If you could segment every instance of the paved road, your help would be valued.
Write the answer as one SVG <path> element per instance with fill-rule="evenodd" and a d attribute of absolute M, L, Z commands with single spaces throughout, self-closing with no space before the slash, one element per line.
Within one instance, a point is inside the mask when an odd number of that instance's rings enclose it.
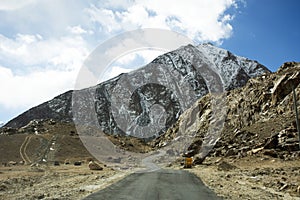
<path fill-rule="evenodd" d="M 155 171 L 139 173 L 135 173 L 128 176 L 122 180 L 108 187 L 85 198 L 85 200 L 202 200 L 213 200 L 220 199 L 210 190 L 205 186 L 199 178 L 192 174 L 186 171 L 182 170 L 165 170 L 161 169 Z"/>
<path fill-rule="evenodd" d="M 162 150 L 158 150 L 157 152 L 153 153 L 153 154 L 148 156 L 143 159 L 142 160 L 142 165 L 147 168 L 139 171 L 140 172 L 150 172 L 157 171 L 161 169 L 154 161 L 156 159 L 160 160 L 159 157 L 163 156 L 167 153 L 166 152 Z"/>

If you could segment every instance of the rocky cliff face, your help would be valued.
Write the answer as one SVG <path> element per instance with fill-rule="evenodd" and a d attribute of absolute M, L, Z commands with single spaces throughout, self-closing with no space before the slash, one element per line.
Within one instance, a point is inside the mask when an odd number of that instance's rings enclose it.
<path fill-rule="evenodd" d="M 69 91 L 56 97 L 49 101 L 32 108 L 22 114 L 11 120 L 6 124 L 5 123 L 5 127 L 20 128 L 26 125 L 31 121 L 33 120 L 46 119 L 53 119 L 58 120 L 64 122 L 71 122 L 72 120 L 72 105 L 71 107 L 72 100 L 72 91 Z"/>
<path fill-rule="evenodd" d="M 122 74 L 117 77 L 90 88 L 78 91 L 70 91 L 58 96 L 51 100 L 29 110 L 9 122 L 4 126 L 18 128 L 24 126 L 34 119 L 52 119 L 62 121 L 70 121 L 74 120 L 80 123 L 89 124 L 98 123 L 104 132 L 124 135 L 128 134 L 138 137 L 147 138 L 159 135 L 164 132 L 173 124 L 177 121 L 181 113 L 188 108 L 198 99 L 210 92 L 222 92 L 225 90 L 230 90 L 245 85 L 249 79 L 270 72 L 267 68 L 257 62 L 242 57 L 236 56 L 227 50 L 221 49 L 210 44 L 202 44 L 198 46 L 188 45 L 160 56 L 147 65 L 141 68 L 127 74 Z M 147 135 L 149 129 L 154 130 L 155 134 Z"/>
<path fill-rule="evenodd" d="M 184 112 L 174 126 L 169 128 L 166 133 L 152 142 L 152 145 L 159 148 L 170 145 L 179 140 L 182 134 L 180 131 L 182 126 L 184 126 L 194 118 L 194 122 L 186 129 L 185 136 L 189 136 L 194 132 L 193 140 L 185 150 L 181 147 L 181 152 L 176 153 L 182 155 L 186 152 L 190 156 L 195 156 L 196 163 L 201 163 L 206 155 L 215 156 L 240 157 L 260 153 L 277 158 L 288 159 L 299 156 L 299 143 L 295 120 L 295 115 L 293 97 L 293 88 L 295 88 L 298 107 L 299 111 L 300 103 L 300 63 L 290 62 L 281 66 L 277 72 L 250 79 L 244 87 L 239 88 L 229 91 L 222 95 L 215 95 L 209 94 L 200 99 L 189 109 Z M 214 111 L 211 102 L 212 99 L 226 99 L 226 109 L 224 125 L 220 130 L 220 134 L 217 139 L 208 133 L 212 121 L 222 117 L 222 113 L 217 113 L 217 117 L 213 120 L 212 115 Z M 206 152 L 207 148 L 211 152 Z"/>

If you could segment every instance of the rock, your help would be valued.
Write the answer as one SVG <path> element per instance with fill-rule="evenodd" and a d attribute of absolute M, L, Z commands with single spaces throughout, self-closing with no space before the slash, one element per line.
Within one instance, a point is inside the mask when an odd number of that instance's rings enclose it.
<path fill-rule="evenodd" d="M 236 149 L 230 149 L 226 152 L 225 156 L 228 157 L 233 156 L 238 154 L 238 150 Z"/>
<path fill-rule="evenodd" d="M 217 164 L 219 170 L 228 171 L 234 169 L 236 169 L 236 166 L 232 165 L 225 161 L 220 162 L 218 165 Z"/>
<path fill-rule="evenodd" d="M 0 135 L 9 135 L 16 134 L 17 133 L 17 129 L 16 128 L 6 127 L 1 127 L 0 130 Z"/>
<path fill-rule="evenodd" d="M 196 153 L 197 152 L 193 149 L 189 150 L 183 154 L 183 157 L 193 157 Z"/>
<path fill-rule="evenodd" d="M 166 151 L 166 155 L 167 154 L 170 156 L 175 156 L 176 155 L 173 149 L 169 149 Z"/>
<path fill-rule="evenodd" d="M 93 161 L 90 161 L 88 165 L 90 170 L 103 170 L 103 167 L 102 167 L 98 164 Z"/>
<path fill-rule="evenodd" d="M 228 174 L 224 177 L 226 177 L 228 179 L 232 178 L 232 175 Z"/>
<path fill-rule="evenodd" d="M 283 150 L 285 150 L 291 152 L 295 151 L 299 151 L 299 143 L 289 144 L 285 143 L 283 144 L 279 147 Z"/>
<path fill-rule="evenodd" d="M 275 105 L 279 102 L 283 100 L 287 95 L 291 93 L 294 87 L 296 88 L 300 82 L 300 72 L 298 71 L 294 71 L 296 72 L 287 73 L 283 75 L 275 82 L 274 86 L 271 91 L 272 91 L 272 104 Z"/>
<path fill-rule="evenodd" d="M 294 68 L 294 67 L 299 65 L 299 63 L 295 62 L 285 62 L 284 64 L 279 67 L 278 72 L 281 72 L 286 71 L 292 68 Z"/>
<path fill-rule="evenodd" d="M 253 149 L 247 152 L 248 155 L 250 155 L 258 153 L 258 152 L 263 150 L 264 148 L 265 147 L 261 147 L 259 148 Z"/>
<path fill-rule="evenodd" d="M 121 163 L 121 159 L 123 158 L 119 157 L 117 158 L 113 158 L 112 161 L 116 163 Z"/>
<path fill-rule="evenodd" d="M 289 186 L 287 183 L 283 185 L 279 190 L 280 191 L 287 189 Z"/>
<path fill-rule="evenodd" d="M 44 199 L 45 198 L 45 194 L 41 194 L 37 196 L 37 199 Z"/>
<path fill-rule="evenodd" d="M 93 159 L 95 158 L 90 157 L 86 159 L 87 164 L 88 163 L 95 160 Z"/>
<path fill-rule="evenodd" d="M 300 196 L 300 186 L 298 186 L 296 191 Z"/>
<path fill-rule="evenodd" d="M 5 191 L 9 188 L 5 185 L 4 184 L 0 185 L 0 191 Z"/>
<path fill-rule="evenodd" d="M 81 166 L 82 164 L 82 162 L 80 161 L 75 161 L 74 164 L 74 166 Z"/>
<path fill-rule="evenodd" d="M 194 162 L 192 162 L 196 165 L 199 165 L 203 163 L 206 157 L 202 157 L 198 156 L 194 158 Z"/>
<path fill-rule="evenodd" d="M 268 138 L 264 146 L 264 149 L 273 149 L 277 147 L 278 145 L 278 134 L 274 135 L 272 137 Z"/>
<path fill-rule="evenodd" d="M 13 161 L 9 161 L 8 164 L 12 166 L 13 164 L 13 166 L 18 164 L 16 163 L 18 162 Z"/>
<path fill-rule="evenodd" d="M 172 167 L 174 165 L 171 163 L 169 163 L 165 166 L 168 167 Z"/>
<path fill-rule="evenodd" d="M 53 119 L 50 119 L 48 123 L 50 124 L 48 125 L 55 125 L 56 123 L 57 122 Z"/>
<path fill-rule="evenodd" d="M 59 161 L 54 161 L 53 165 L 54 163 L 54 166 L 59 166 L 60 165 Z"/>
<path fill-rule="evenodd" d="M 263 151 L 263 154 L 269 156 L 270 156 L 274 158 L 278 158 L 278 154 L 275 150 L 271 149 L 267 149 Z"/>
<path fill-rule="evenodd" d="M 70 131 L 69 135 L 71 136 L 75 136 L 76 134 L 76 132 L 74 131 Z"/>

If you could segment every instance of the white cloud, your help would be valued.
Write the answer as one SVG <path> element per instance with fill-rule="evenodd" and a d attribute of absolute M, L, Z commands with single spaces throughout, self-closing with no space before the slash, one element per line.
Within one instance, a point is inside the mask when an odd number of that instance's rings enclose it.
<path fill-rule="evenodd" d="M 116 60 L 108 67 L 100 78 L 100 82 L 110 79 L 117 76 L 122 73 L 127 73 L 149 63 L 158 56 L 164 53 L 164 52 L 156 50 L 140 50 L 138 51 L 134 51 L 122 56 Z"/>
<path fill-rule="evenodd" d="M 23 1 L 17 0 L 1 0 L 0 3 L 0 10 L 14 10 L 19 9 L 36 1 L 37 0 L 21 0 Z"/>
<path fill-rule="evenodd" d="M 134 69 L 129 69 L 123 68 L 119 66 L 113 66 L 108 74 L 107 78 L 106 76 L 105 78 L 109 79 L 117 76 L 122 73 L 127 73 L 133 70 Z"/>
<path fill-rule="evenodd" d="M 24 110 L 48 100 L 61 93 L 74 88 L 74 84 L 79 70 L 84 60 L 89 53 L 88 45 L 80 35 L 74 34 L 58 38 L 53 38 L 45 39 L 40 35 L 17 34 L 15 38 L 9 38 L 0 34 L 0 90 L 2 94 L 0 98 L 0 107 L 16 110 Z M 77 31 L 83 31 L 78 26 Z M 10 67 L 3 67 L 4 64 Z"/>
<path fill-rule="evenodd" d="M 0 105 L 4 107 L 10 109 L 22 109 L 34 106 L 40 103 L 48 100 L 61 93 L 73 88 L 76 75 L 76 71 L 61 71 L 49 70 L 33 72 L 29 74 L 21 75 L 15 75 L 10 69 L 0 66 L 0 84 L 1 86 L 0 90 L 1 92 Z"/>
<path fill-rule="evenodd" d="M 68 69 L 72 69 L 80 67 L 82 62 L 89 53 L 88 48 L 86 43 L 81 36 L 77 35 L 72 35 L 64 37 L 59 38 L 43 39 L 43 37 L 37 34 L 33 35 L 17 34 L 16 38 L 8 38 L 0 34 L 0 61 L 6 62 L 6 65 L 19 66 L 17 65 L 26 66 L 38 66 L 43 67 L 47 66 L 50 67 Z"/>
<path fill-rule="evenodd" d="M 225 14 L 226 10 L 231 7 L 236 7 L 236 3 L 235 0 L 218 0 L 214 1 L 208 0 L 194 0 L 186 1 L 180 0 L 175 2 L 172 0 L 166 0 L 162 1 L 158 0 L 153 0 L 149 1 L 145 0 L 137 0 L 134 2 L 127 2 L 128 6 L 127 9 L 121 11 L 109 9 L 109 5 L 105 4 L 106 7 L 98 7 L 94 5 L 87 9 L 87 11 L 91 17 L 92 20 L 99 23 L 102 27 L 104 31 L 110 33 L 123 30 L 130 30 L 138 28 L 158 28 L 175 30 L 186 34 L 191 38 L 197 41 L 212 41 L 217 42 L 230 36 L 232 32 L 232 26 L 229 24 L 233 17 L 229 14 Z"/>
<path fill-rule="evenodd" d="M 133 61 L 135 58 L 136 60 L 137 54 L 138 53 L 131 53 L 129 54 L 128 54 L 124 56 L 121 57 L 114 62 L 118 63 L 120 65 L 127 65 Z"/>
<path fill-rule="evenodd" d="M 132 65 L 132 62 L 135 62 L 133 61 L 139 58 L 142 59 L 142 64 L 144 64 L 144 65 L 149 63 L 158 56 L 166 52 L 162 51 L 161 51 L 153 49 L 154 50 L 150 49 L 148 50 L 140 50 L 132 52 L 121 57 L 116 60 L 115 63 L 118 65 L 125 66 Z"/>
<path fill-rule="evenodd" d="M 154 60 L 156 58 L 160 55 L 161 55 L 167 52 L 160 50 L 142 50 L 138 52 L 137 51 L 137 55 L 141 56 L 144 60 L 144 63 L 147 64 Z"/>
<path fill-rule="evenodd" d="M 50 99 L 59 94 L 68 90 L 73 89 L 77 73 L 88 53 L 87 46 L 84 42 L 83 38 L 74 33 L 76 35 L 54 39 L 45 39 L 39 35 L 31 35 L 19 34 L 13 39 L 0 35 L 0 58 L 4 58 L 8 60 L 13 60 L 17 57 L 19 62 L 23 67 L 40 66 L 42 67 L 16 74 L 12 69 L 6 67 L 0 66 L 0 77 L 1 93 L 6 95 L 0 97 L 0 106 L 7 108 L 5 109 L 24 110 Z M 152 50 L 140 50 L 125 55 L 116 60 L 114 65 L 110 68 L 104 76 L 105 80 L 112 78 L 122 73 L 127 73 L 140 66 L 148 63 L 163 52 Z M 136 63 L 137 58 L 139 62 Z"/>
<path fill-rule="evenodd" d="M 192 38 L 198 40 L 206 40 L 217 41 L 221 39 L 227 38 L 231 33 L 231 29 L 228 25 L 227 21 L 222 20 L 225 10 L 230 7 L 234 5 L 234 0 L 219 0 L 215 1 L 207 0 L 190 0 L 187 4 L 187 1 L 176 1 L 176 6 L 172 0 L 167 0 L 162 2 L 158 0 L 154 0 L 152 1 L 145 1 L 145 6 L 149 9 L 153 10 L 160 15 L 171 17 L 176 17 L 177 25 L 184 31 Z"/>
<path fill-rule="evenodd" d="M 104 29 L 103 31 L 111 32 L 116 31 L 121 29 L 121 26 L 118 21 L 120 20 L 118 18 L 117 20 L 117 15 L 114 11 L 107 9 L 103 8 L 99 8 L 93 5 L 91 8 L 87 9 L 86 10 L 89 15 L 90 15 L 91 19 L 91 21 L 96 22 L 97 22 L 103 25 L 105 24 L 106 25 L 101 27 Z"/>
<path fill-rule="evenodd" d="M 76 34 L 80 34 L 78 35 L 83 34 L 93 34 L 93 31 L 89 31 L 85 30 L 79 25 L 75 26 L 71 26 L 73 27 L 69 26 L 67 29 L 71 32 L 69 33 Z"/>
<path fill-rule="evenodd" d="M 129 7 L 134 1 L 135 0 L 102 0 L 99 4 L 99 6 L 106 7 L 113 9 L 125 9 Z"/>

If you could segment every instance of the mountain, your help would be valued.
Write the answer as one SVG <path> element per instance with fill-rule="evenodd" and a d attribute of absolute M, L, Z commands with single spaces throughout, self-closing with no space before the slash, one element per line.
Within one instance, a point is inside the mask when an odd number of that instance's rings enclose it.
<path fill-rule="evenodd" d="M 255 154 L 288 160 L 300 157 L 299 146 L 299 141 L 295 117 L 293 90 L 295 87 L 297 109 L 299 110 L 300 106 L 300 63 L 293 62 L 289 62 L 282 65 L 277 72 L 251 78 L 244 87 L 234 89 L 221 95 L 208 94 L 201 98 L 192 106 L 181 115 L 180 119 L 161 136 L 152 141 L 152 146 L 158 148 L 165 147 L 172 150 L 172 154 L 182 155 L 187 154 L 195 157 L 195 163 L 201 163 L 206 156 L 240 158 Z M 212 108 L 211 98 L 225 100 L 225 112 L 214 112 L 216 108 Z M 190 139 L 186 149 L 178 148 L 182 151 L 175 152 L 177 147 L 173 148 L 177 141 L 182 141 L 185 137 Z M 222 127 L 218 130 L 213 125 L 220 122 L 221 118 L 224 118 Z M 214 132 L 210 132 L 210 128 L 214 128 Z M 218 131 L 221 131 L 217 135 L 213 135 Z M 213 113 L 217 114 L 213 119 Z"/>
<path fill-rule="evenodd" d="M 164 132 L 178 120 L 179 116 L 197 100 L 207 94 L 208 92 L 219 93 L 237 88 L 245 85 L 249 79 L 264 74 L 270 73 L 269 69 L 255 61 L 243 57 L 237 56 L 226 50 L 214 46 L 208 43 L 196 46 L 188 45 L 160 56 L 147 65 L 127 74 L 122 74 L 110 80 L 104 82 L 92 87 L 77 91 L 69 91 L 56 97 L 49 101 L 30 109 L 7 123 L 5 127 L 19 128 L 25 126 L 32 120 L 45 119 L 52 119 L 63 122 L 71 122 L 73 119 L 75 123 L 94 125 L 99 124 L 101 129 L 105 132 L 122 135 L 128 134 L 136 137 L 147 138 L 159 135 Z M 150 129 L 155 131 L 155 133 L 147 134 Z"/>
<path fill-rule="evenodd" d="M 5 123 L 1 121 L 0 122 L 0 127 L 4 126 Z"/>

